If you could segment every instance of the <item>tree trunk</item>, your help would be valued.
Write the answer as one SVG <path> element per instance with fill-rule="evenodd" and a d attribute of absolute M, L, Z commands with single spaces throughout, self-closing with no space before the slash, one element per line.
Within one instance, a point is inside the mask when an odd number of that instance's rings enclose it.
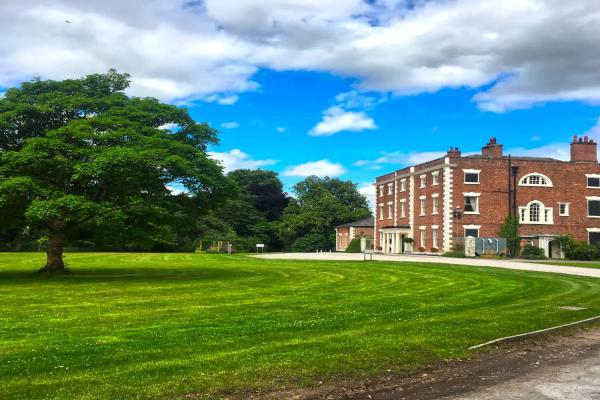
<path fill-rule="evenodd" d="M 63 223 L 54 223 L 49 235 L 49 243 L 47 251 L 47 263 L 42 269 L 43 272 L 63 272 L 65 268 L 63 257 L 63 252 L 65 240 L 65 235 Z"/>

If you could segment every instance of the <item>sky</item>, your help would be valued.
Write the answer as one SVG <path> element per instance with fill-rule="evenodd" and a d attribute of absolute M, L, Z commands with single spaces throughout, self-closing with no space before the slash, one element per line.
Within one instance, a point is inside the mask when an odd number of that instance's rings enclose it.
<path fill-rule="evenodd" d="M 257 168 L 277 170 L 287 190 L 307 175 L 330 176 L 354 181 L 365 195 L 372 197 L 374 178 L 402 167 L 441 156 L 452 145 L 466 152 L 478 151 L 494 135 L 513 154 L 568 158 L 568 143 L 574 133 L 600 139 L 600 3 L 596 0 L 253 0 L 142 0 L 0 0 L 0 91 L 36 77 L 47 79 L 73 78 L 114 68 L 132 75 L 131 96 L 150 96 L 187 108 L 197 121 L 208 122 L 219 131 L 220 144 L 209 151 L 226 169 Z"/>

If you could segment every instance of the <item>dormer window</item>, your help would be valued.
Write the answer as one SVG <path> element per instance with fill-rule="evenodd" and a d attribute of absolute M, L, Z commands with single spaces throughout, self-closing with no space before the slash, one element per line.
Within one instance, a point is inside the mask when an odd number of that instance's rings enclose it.
<path fill-rule="evenodd" d="M 553 185 L 551 180 L 546 176 L 542 174 L 538 173 L 533 173 L 525 175 L 519 182 L 519 186 L 527 186 L 548 187 L 552 187 Z"/>

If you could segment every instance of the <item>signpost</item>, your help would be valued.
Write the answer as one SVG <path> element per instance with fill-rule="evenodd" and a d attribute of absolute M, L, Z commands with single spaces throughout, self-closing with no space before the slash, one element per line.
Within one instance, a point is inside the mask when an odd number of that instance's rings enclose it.
<path fill-rule="evenodd" d="M 265 244 L 256 244 L 256 251 L 257 253 L 261 252 L 259 253 L 264 253 Z"/>

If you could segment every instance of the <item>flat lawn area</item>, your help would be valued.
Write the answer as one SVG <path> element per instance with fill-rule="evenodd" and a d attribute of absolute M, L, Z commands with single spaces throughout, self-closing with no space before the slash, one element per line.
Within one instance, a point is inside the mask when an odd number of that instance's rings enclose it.
<path fill-rule="evenodd" d="M 600 262 L 598 261 L 570 261 L 567 260 L 563 261 L 554 261 L 542 262 L 546 264 L 547 264 L 563 266 L 571 266 L 589 268 L 600 268 Z"/>
<path fill-rule="evenodd" d="M 600 279 L 507 270 L 429 264 L 289 261 L 256 259 L 240 256 L 179 254 L 106 254 L 88 253 L 66 254 L 72 274 L 50 277 L 31 273 L 43 264 L 43 255 L 35 253 L 0 253 L 0 399 L 184 398 L 187 393 L 203 398 L 218 398 L 222 393 L 255 389 L 268 391 L 375 375 L 389 369 L 400 373 L 443 359 L 468 356 L 467 347 L 491 339 L 573 321 L 600 314 Z M 565 305 L 587 307 L 584 311 L 567 311 L 556 308 Z"/>

